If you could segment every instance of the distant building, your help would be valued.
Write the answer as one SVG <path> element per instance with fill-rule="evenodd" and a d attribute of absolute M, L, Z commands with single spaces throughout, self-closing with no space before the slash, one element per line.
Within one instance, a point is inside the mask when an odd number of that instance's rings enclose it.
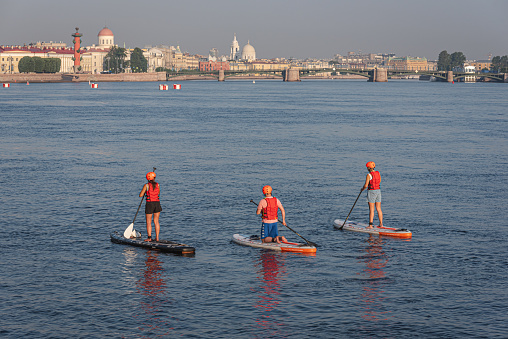
<path fill-rule="evenodd" d="M 238 61 L 240 58 L 241 57 L 240 52 L 240 48 L 238 42 L 236 38 L 236 32 L 234 35 L 234 39 L 231 45 L 230 53 L 230 57 L 229 60 L 236 61 Z"/>
<path fill-rule="evenodd" d="M 243 48 L 241 52 L 240 51 L 239 43 L 238 42 L 236 38 L 236 32 L 234 35 L 234 39 L 231 45 L 229 60 L 232 61 L 243 61 L 250 62 L 256 60 L 256 52 L 254 48 L 250 43 L 248 40 L 248 42 Z"/>
<path fill-rule="evenodd" d="M 243 47 L 241 57 L 242 60 L 250 62 L 256 60 L 256 53 L 254 47 L 251 45 L 250 44 L 249 40 L 248 43 Z"/>
<path fill-rule="evenodd" d="M 219 59 L 219 52 L 217 48 L 211 48 L 209 52 L 209 60 L 216 61 Z"/>
<path fill-rule="evenodd" d="M 109 48 L 115 46 L 114 41 L 114 34 L 109 28 L 105 27 L 98 33 L 98 38 L 99 44 L 97 47 L 102 49 Z"/>
<path fill-rule="evenodd" d="M 0 46 L 0 72 L 5 73 L 19 73 L 18 65 L 21 58 L 26 57 L 57 58 L 61 59 L 61 65 L 60 72 L 71 72 L 74 64 L 73 59 L 74 52 L 73 48 L 42 47 L 22 46 Z"/>
<path fill-rule="evenodd" d="M 479 61 L 475 61 L 469 62 L 470 67 L 471 66 L 474 66 L 476 71 L 481 71 L 485 69 L 490 70 L 492 63 L 492 61 L 490 60 L 477 60 Z"/>
<path fill-rule="evenodd" d="M 417 70 L 428 70 L 427 59 L 423 58 L 412 57 L 406 56 L 408 57 L 399 57 L 401 58 L 393 57 L 389 58 L 387 62 L 386 61 L 386 65 L 389 69 L 396 70 L 408 70 L 412 71 Z"/>
<path fill-rule="evenodd" d="M 209 71 L 226 70 L 230 70 L 230 65 L 228 61 L 219 61 L 206 60 L 202 61 L 199 61 L 199 70 L 202 71 Z"/>

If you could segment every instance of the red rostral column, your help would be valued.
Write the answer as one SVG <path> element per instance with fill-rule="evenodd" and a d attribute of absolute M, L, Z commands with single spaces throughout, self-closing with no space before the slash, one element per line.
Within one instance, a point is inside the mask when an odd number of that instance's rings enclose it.
<path fill-rule="evenodd" d="M 74 73 L 76 73 L 77 72 L 79 67 L 80 67 L 80 39 L 82 35 L 82 34 L 78 32 L 79 28 L 77 27 L 76 27 L 76 32 L 73 34 L 72 35 L 74 38 L 73 42 L 74 44 Z"/>

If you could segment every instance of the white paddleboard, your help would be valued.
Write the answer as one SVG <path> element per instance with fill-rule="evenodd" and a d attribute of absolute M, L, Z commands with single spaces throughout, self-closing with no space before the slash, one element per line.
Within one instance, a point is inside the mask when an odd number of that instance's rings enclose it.
<path fill-rule="evenodd" d="M 344 223 L 344 227 L 341 229 L 352 231 L 373 234 L 378 235 L 395 237 L 402 238 L 412 238 L 412 232 L 406 229 L 383 227 L 378 227 L 374 226 L 373 228 L 368 228 L 368 224 L 364 223 L 359 223 L 351 221 L 347 221 L 345 225 L 343 220 L 337 218 L 334 222 L 334 228 L 340 229 Z"/>
<path fill-rule="evenodd" d="M 232 241 L 240 245 L 266 249 L 285 252 L 310 253 L 316 253 L 316 247 L 305 244 L 295 243 L 290 242 L 276 243 L 264 243 L 260 240 L 259 236 L 252 236 L 240 234 L 234 234 Z"/>

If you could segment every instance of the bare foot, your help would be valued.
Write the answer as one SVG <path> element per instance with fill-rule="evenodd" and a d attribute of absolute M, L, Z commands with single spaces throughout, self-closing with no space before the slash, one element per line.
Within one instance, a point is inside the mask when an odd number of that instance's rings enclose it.
<path fill-rule="evenodd" d="M 151 236 L 147 236 L 149 237 L 143 241 L 151 242 L 152 241 Z"/>

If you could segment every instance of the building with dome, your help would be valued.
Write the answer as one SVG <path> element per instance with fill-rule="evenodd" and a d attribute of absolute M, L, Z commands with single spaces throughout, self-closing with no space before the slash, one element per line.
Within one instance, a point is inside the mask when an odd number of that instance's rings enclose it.
<path fill-rule="evenodd" d="M 105 27 L 98 33 L 98 48 L 110 48 L 114 46 L 114 34 L 109 28 Z"/>
<path fill-rule="evenodd" d="M 256 60 L 256 55 L 254 47 L 251 45 L 250 44 L 249 40 L 248 43 L 243 47 L 241 57 L 242 60 L 250 62 Z"/>

